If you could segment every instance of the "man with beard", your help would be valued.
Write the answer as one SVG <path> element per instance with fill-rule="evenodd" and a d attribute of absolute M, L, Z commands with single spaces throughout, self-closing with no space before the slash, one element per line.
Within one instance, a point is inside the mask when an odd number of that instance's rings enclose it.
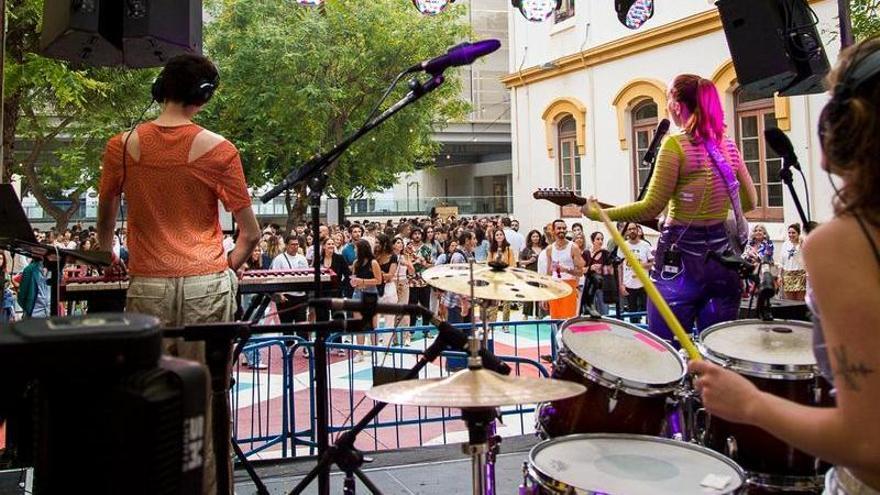
<path fill-rule="evenodd" d="M 409 304 L 418 304 L 425 308 L 430 308 L 430 299 L 431 289 L 421 277 L 421 273 L 433 264 L 432 253 L 432 247 L 422 242 L 423 238 L 423 232 L 421 228 L 417 226 L 412 228 L 410 235 L 410 242 L 406 247 L 407 254 L 410 256 L 414 266 L 415 276 L 410 279 Z M 416 318 L 420 315 L 414 313 L 410 315 L 410 324 L 415 325 Z"/>
<path fill-rule="evenodd" d="M 542 272 L 557 280 L 560 280 L 572 287 L 572 293 L 566 297 L 550 301 L 549 308 L 551 319 L 564 319 L 571 318 L 577 315 L 577 303 L 579 299 L 577 291 L 578 281 L 584 272 L 585 264 L 581 251 L 575 243 L 566 239 L 567 226 L 564 220 L 558 219 L 553 222 L 552 227 L 555 241 L 545 249 L 543 256 L 545 260 L 546 271 Z"/>

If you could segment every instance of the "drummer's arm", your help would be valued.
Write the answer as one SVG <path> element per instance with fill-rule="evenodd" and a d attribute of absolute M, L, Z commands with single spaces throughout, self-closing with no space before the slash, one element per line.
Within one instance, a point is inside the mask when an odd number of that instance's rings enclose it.
<path fill-rule="evenodd" d="M 876 480 L 880 475 L 880 423 L 877 419 L 877 400 L 880 395 L 880 339 L 876 331 L 876 310 L 880 305 L 880 291 L 875 284 L 878 276 L 873 256 L 853 219 L 837 219 L 812 233 L 805 246 L 804 257 L 816 300 L 820 302 L 819 312 L 833 370 L 837 392 L 835 408 L 820 408 L 804 406 L 764 393 L 755 408 L 755 424 L 773 433 L 790 444 L 833 463 L 869 474 Z M 854 256 L 839 257 L 839 245 L 852 246 L 857 252 Z"/>

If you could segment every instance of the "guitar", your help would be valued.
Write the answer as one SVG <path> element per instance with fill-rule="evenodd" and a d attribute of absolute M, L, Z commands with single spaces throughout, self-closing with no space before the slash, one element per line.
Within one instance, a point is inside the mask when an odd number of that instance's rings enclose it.
<path fill-rule="evenodd" d="M 544 188 L 536 190 L 533 194 L 533 199 L 546 200 L 560 206 L 575 205 L 582 206 L 586 204 L 588 199 L 576 194 L 571 190 L 555 188 Z M 660 231 L 657 219 L 652 219 L 647 221 L 633 222 L 657 231 Z M 599 202 L 600 207 L 604 209 L 614 207 L 605 203 Z"/>

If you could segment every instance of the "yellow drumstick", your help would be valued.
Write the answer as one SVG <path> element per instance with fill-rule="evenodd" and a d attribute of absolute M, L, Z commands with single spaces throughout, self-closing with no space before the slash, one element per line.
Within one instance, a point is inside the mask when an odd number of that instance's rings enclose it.
<path fill-rule="evenodd" d="M 643 284 L 647 295 L 654 304 L 665 321 L 689 356 L 693 360 L 701 360 L 701 355 L 669 306 L 649 277 L 646 271 L 618 230 L 614 226 L 611 221 L 595 200 L 589 206 L 599 212 L 600 217 L 613 238 L 616 244 L 623 252 L 625 257 L 639 279 Z"/>

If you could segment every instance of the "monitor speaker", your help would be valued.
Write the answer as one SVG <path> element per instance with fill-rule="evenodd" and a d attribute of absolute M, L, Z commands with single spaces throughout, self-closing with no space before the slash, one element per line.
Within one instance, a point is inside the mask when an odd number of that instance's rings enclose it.
<path fill-rule="evenodd" d="M 717 5 L 740 86 L 748 95 L 769 97 L 778 92 L 785 96 L 824 92 L 821 80 L 830 68 L 822 43 L 816 28 L 814 15 L 806 0 L 797 0 L 786 2 L 779 0 L 717 0 Z"/>
<path fill-rule="evenodd" d="M 68 61 L 75 66 L 104 66 L 121 64 L 123 60 L 122 47 L 122 2 L 118 0 L 44 0 L 43 21 L 40 43 L 41 53 L 48 57 Z"/>
<path fill-rule="evenodd" d="M 167 60 L 176 55 L 185 52 L 202 53 L 202 0 L 129 0 L 124 2 L 123 37 L 122 41 L 125 65 L 129 67 L 154 67 L 164 65 Z"/>

